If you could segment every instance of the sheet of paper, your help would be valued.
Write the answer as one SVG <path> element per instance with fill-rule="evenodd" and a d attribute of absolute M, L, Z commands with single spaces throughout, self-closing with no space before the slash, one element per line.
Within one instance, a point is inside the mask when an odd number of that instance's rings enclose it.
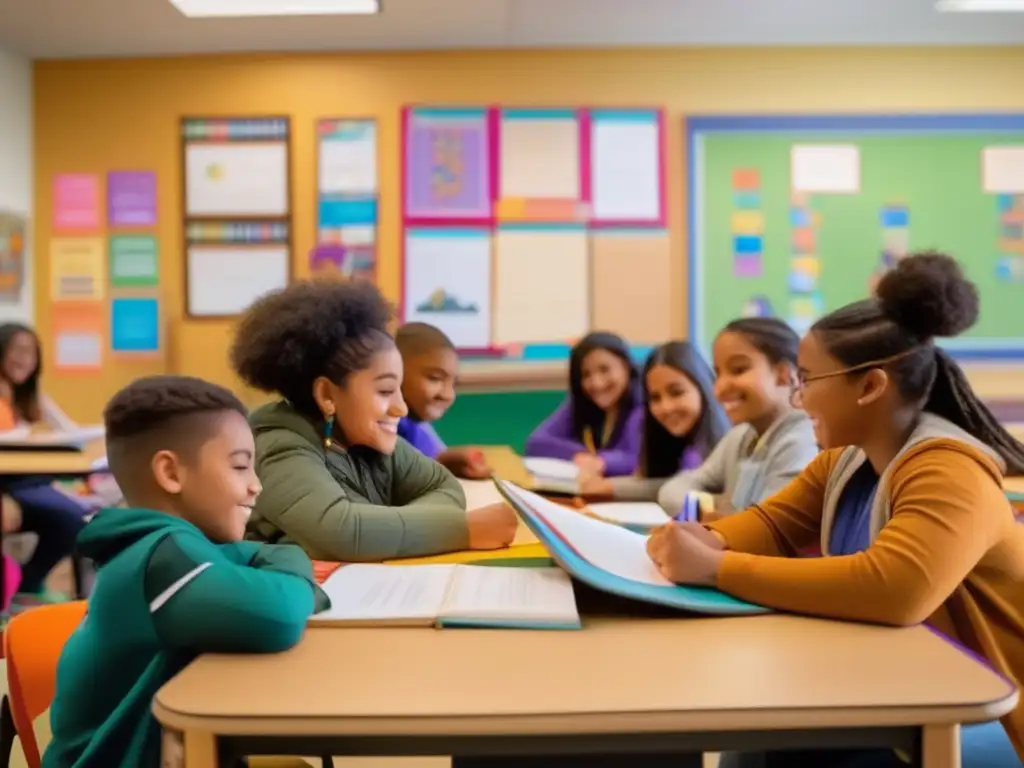
<path fill-rule="evenodd" d="M 500 128 L 500 199 L 560 199 L 576 201 L 579 197 L 580 176 L 579 127 L 575 111 L 507 110 L 503 112 Z"/>
<path fill-rule="evenodd" d="M 582 558 L 598 568 L 622 578 L 642 583 L 665 586 L 672 585 L 657 570 L 646 551 L 647 536 L 635 533 L 619 526 L 589 517 L 575 510 L 562 506 L 508 483 L 503 483 L 503 487 L 520 499 L 545 523 L 562 537 Z"/>
<path fill-rule="evenodd" d="M 603 520 L 625 525 L 652 526 L 662 525 L 668 522 L 669 518 L 659 504 L 651 502 L 609 502 L 605 503 L 593 503 L 588 505 L 590 512 Z"/>
<path fill-rule="evenodd" d="M 1024 194 L 1024 145 L 1010 145 L 1008 146 L 990 146 L 983 149 L 982 156 L 982 180 L 983 188 L 986 193 L 1003 194 Z"/>
<path fill-rule="evenodd" d="M 289 282 L 290 251 L 287 245 L 250 246 L 244 245 L 214 245 L 204 246 L 192 245 L 187 252 L 187 309 L 192 316 L 230 316 L 240 314 L 254 301 L 265 293 L 285 287 Z"/>
<path fill-rule="evenodd" d="M 856 145 L 819 145 L 793 145 L 791 152 L 791 187 L 794 192 L 829 194 L 857 193 L 860 189 L 860 177 L 861 173 L 859 149 Z"/>
<path fill-rule="evenodd" d="M 248 141 L 244 142 L 202 143 L 188 143 L 185 150 L 186 212 L 188 216 L 286 216 L 289 209 L 289 173 L 288 146 L 286 142 L 266 143 Z"/>
<path fill-rule="evenodd" d="M 578 481 L 579 476 L 579 467 L 572 462 L 566 460 L 543 457 L 527 457 L 522 460 L 525 467 L 536 479 L 572 482 Z"/>
<path fill-rule="evenodd" d="M 312 617 L 310 621 L 359 622 L 381 622 L 401 620 L 414 620 L 428 622 L 437 619 L 453 576 L 455 565 L 427 565 L 398 567 L 380 564 L 354 564 L 340 567 L 321 586 L 331 599 L 332 607 L 328 610 Z"/>
<path fill-rule="evenodd" d="M 491 480 L 459 480 L 466 497 L 466 509 L 473 509 L 496 503 L 504 502 L 504 498 L 499 493 Z"/>
<path fill-rule="evenodd" d="M 452 586 L 441 618 L 478 618 L 505 617 L 511 619 L 569 621 L 579 620 L 572 584 L 568 574 L 558 568 L 514 568 L 463 565 L 457 566 Z"/>
<path fill-rule="evenodd" d="M 592 116 L 592 138 L 591 149 L 593 216 L 596 221 L 656 221 L 661 219 L 662 210 L 661 187 L 661 134 L 656 114 L 652 113 L 648 119 L 642 114 L 595 112 Z"/>
<path fill-rule="evenodd" d="M 319 171 L 318 176 L 319 188 L 322 193 L 362 194 L 375 194 L 378 188 L 377 161 L 376 124 L 368 119 L 347 121 L 326 121 L 322 128 L 331 128 L 321 132 L 319 147 Z M 330 127 L 325 124 L 334 122 Z"/>
<path fill-rule="evenodd" d="M 50 243 L 51 297 L 53 301 L 101 300 L 105 297 L 106 277 L 106 257 L 103 238 L 53 238 Z"/>

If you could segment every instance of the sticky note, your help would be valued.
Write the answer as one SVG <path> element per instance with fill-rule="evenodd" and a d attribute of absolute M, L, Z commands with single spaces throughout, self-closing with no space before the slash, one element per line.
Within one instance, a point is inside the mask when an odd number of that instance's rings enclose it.
<path fill-rule="evenodd" d="M 792 247 L 795 253 L 806 254 L 813 253 L 815 249 L 815 231 L 810 228 L 801 228 L 792 230 Z"/>
<path fill-rule="evenodd" d="M 881 221 L 881 226 L 887 228 L 904 228 L 909 226 L 909 211 L 905 208 L 887 207 L 882 209 L 880 217 Z"/>
<path fill-rule="evenodd" d="M 763 257 L 759 254 L 736 254 L 734 257 L 734 276 L 742 278 L 760 277 L 763 273 Z"/>
<path fill-rule="evenodd" d="M 741 210 L 759 210 L 761 206 L 761 197 L 758 192 L 742 191 L 738 191 L 734 193 L 733 204 L 734 208 Z"/>
<path fill-rule="evenodd" d="M 756 169 L 740 169 L 733 172 L 733 187 L 736 190 L 749 191 L 757 191 L 760 187 L 760 172 Z"/>
<path fill-rule="evenodd" d="M 760 254 L 762 251 L 762 239 L 758 236 L 738 236 L 733 238 L 733 245 L 734 253 L 747 255 Z"/>
<path fill-rule="evenodd" d="M 731 219 L 731 230 L 734 235 L 760 235 L 764 233 L 764 219 L 763 215 L 760 211 L 742 210 L 733 212 Z"/>

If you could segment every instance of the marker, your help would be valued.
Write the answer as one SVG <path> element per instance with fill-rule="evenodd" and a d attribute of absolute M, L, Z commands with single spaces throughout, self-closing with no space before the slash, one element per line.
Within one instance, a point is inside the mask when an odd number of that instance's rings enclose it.
<path fill-rule="evenodd" d="M 689 492 L 685 497 L 681 509 L 672 519 L 677 522 L 699 522 L 700 505 L 697 495 Z"/>

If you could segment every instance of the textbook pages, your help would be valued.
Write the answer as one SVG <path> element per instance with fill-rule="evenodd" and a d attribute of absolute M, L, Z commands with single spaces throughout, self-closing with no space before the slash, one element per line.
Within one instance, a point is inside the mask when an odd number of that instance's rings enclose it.
<path fill-rule="evenodd" d="M 533 478 L 535 490 L 546 493 L 566 495 L 575 495 L 579 493 L 579 469 L 573 462 L 565 460 L 545 457 L 525 457 L 523 461 L 523 465 Z"/>
<path fill-rule="evenodd" d="M 716 589 L 675 585 L 662 576 L 646 552 L 647 536 L 556 503 L 501 479 L 494 479 L 499 491 L 521 516 L 556 562 L 576 579 L 596 589 L 628 598 L 699 613 L 721 615 L 746 615 L 766 613 L 769 609 L 734 598 Z"/>
<path fill-rule="evenodd" d="M 321 586 L 332 602 L 331 608 L 310 618 L 310 624 L 343 626 L 478 627 L 539 629 L 579 629 L 581 625 L 570 577 L 559 568 L 512 568 L 484 566 L 437 564 L 407 566 L 373 564 L 353 564 L 340 567 Z"/>

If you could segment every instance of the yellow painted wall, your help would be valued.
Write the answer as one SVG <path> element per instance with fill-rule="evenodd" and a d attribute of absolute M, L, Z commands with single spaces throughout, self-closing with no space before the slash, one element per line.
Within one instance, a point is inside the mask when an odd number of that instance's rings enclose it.
<path fill-rule="evenodd" d="M 76 418 L 93 420 L 110 394 L 135 376 L 168 371 L 192 373 L 233 384 L 225 359 L 230 324 L 216 321 L 183 321 L 183 265 L 179 120 L 182 115 L 287 114 L 293 119 L 293 200 L 297 274 L 305 274 L 304 256 L 314 243 L 316 184 L 314 122 L 320 116 L 373 116 L 379 121 L 381 200 L 379 272 L 383 291 L 397 298 L 399 238 L 399 109 L 407 103 L 546 105 L 661 105 L 669 109 L 670 221 L 674 250 L 673 279 L 677 332 L 685 332 L 685 218 L 682 115 L 706 113 L 1024 110 L 1020 73 L 1024 71 L 1024 47 L 997 49 L 721 49 L 397 54 L 393 55 L 292 55 L 105 61 L 41 62 L 35 69 L 35 122 L 37 319 L 44 341 L 50 337 L 48 252 L 52 177 L 60 172 L 104 172 L 118 168 L 157 171 L 164 306 L 170 332 L 166 362 L 114 362 L 95 378 L 48 376 L 45 386 Z M 983 370 L 974 378 L 982 390 L 997 396 L 1024 392 L 1024 376 L 1018 369 Z"/>

